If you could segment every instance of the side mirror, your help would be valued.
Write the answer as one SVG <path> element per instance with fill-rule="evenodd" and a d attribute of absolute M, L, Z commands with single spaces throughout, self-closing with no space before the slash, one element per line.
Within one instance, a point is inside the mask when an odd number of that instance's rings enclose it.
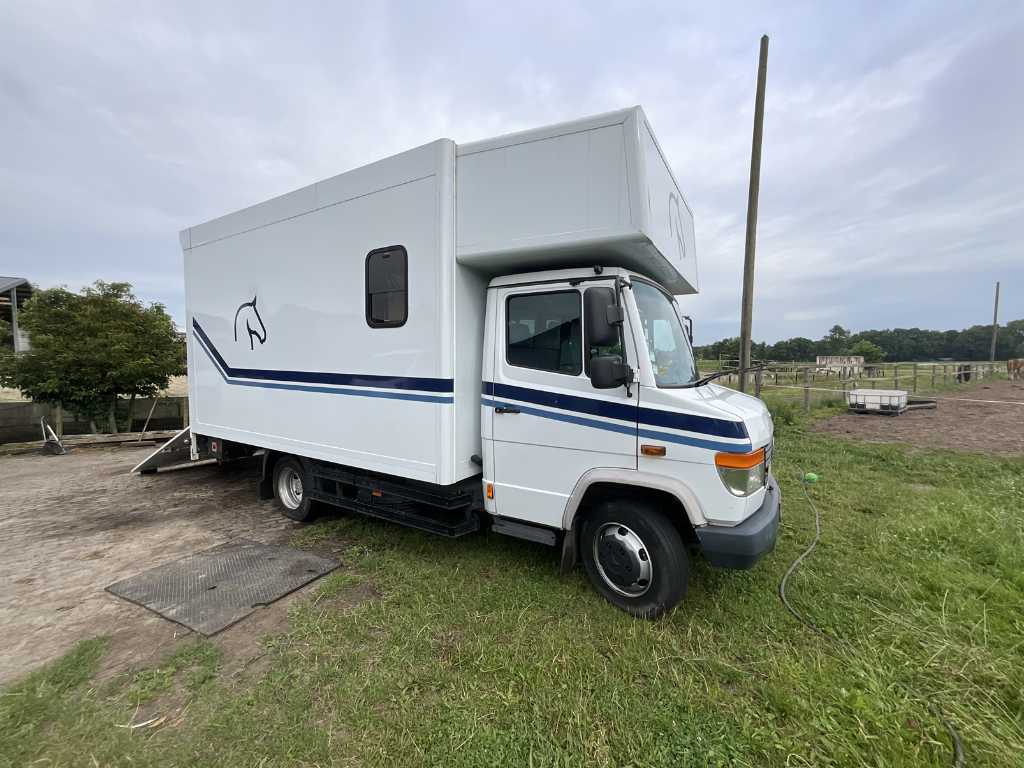
<path fill-rule="evenodd" d="M 623 363 L 621 358 L 615 355 L 595 356 L 590 361 L 590 379 L 592 386 L 596 389 L 610 389 L 626 385 L 633 382 L 634 372 L 631 367 Z"/>
<path fill-rule="evenodd" d="M 607 287 L 591 287 L 584 292 L 585 338 L 586 348 L 613 346 L 619 341 L 619 329 L 624 319 L 624 313 L 622 308 L 616 304 L 614 290 Z"/>

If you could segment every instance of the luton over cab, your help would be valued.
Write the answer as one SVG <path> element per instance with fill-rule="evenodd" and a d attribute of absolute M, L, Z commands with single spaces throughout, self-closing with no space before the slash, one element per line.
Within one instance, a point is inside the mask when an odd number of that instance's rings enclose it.
<path fill-rule="evenodd" d="M 693 215 L 640 107 L 464 145 L 442 139 L 182 231 L 187 305 L 190 432 L 192 458 L 262 455 L 261 494 L 274 497 L 286 516 L 305 521 L 323 503 L 454 538 L 484 529 L 556 547 L 564 569 L 581 561 L 595 588 L 611 602 L 634 615 L 654 618 L 678 603 L 686 593 L 689 557 L 701 556 L 717 567 L 748 568 L 775 545 L 781 497 L 771 471 L 773 424 L 762 401 L 700 379 L 695 363 L 685 297 L 699 289 Z"/>

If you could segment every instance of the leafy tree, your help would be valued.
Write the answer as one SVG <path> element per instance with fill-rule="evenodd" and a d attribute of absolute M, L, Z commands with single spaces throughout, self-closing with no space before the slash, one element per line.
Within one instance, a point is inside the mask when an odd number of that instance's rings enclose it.
<path fill-rule="evenodd" d="M 830 355 L 837 355 L 842 354 L 849 342 L 851 333 L 838 324 L 833 326 L 822 340 L 822 349 L 821 354 Z"/>
<path fill-rule="evenodd" d="M 934 331 L 920 328 L 868 330 L 852 334 L 841 326 L 835 324 L 822 339 L 815 341 L 802 337 L 781 340 L 771 345 L 756 342 L 752 347 L 754 357 L 782 362 L 812 362 L 816 355 L 843 354 L 857 354 L 858 345 L 864 342 L 879 350 L 882 357 L 873 359 L 867 353 L 864 358 L 869 361 L 925 361 L 946 358 L 961 360 L 988 360 L 991 340 L 991 325 L 985 324 L 961 330 Z M 997 360 L 1024 356 L 1024 318 L 1008 322 L 1000 328 L 997 342 L 996 355 Z M 702 358 L 717 358 L 721 351 L 725 357 L 738 357 L 739 340 L 731 337 L 697 349 Z"/>
<path fill-rule="evenodd" d="M 781 341 L 768 347 L 766 355 L 769 359 L 788 362 L 803 362 L 814 361 L 817 353 L 817 346 L 813 340 L 803 337 L 796 337 Z"/>
<path fill-rule="evenodd" d="M 849 354 L 863 357 L 865 362 L 873 363 L 881 361 L 884 357 L 885 353 L 883 349 L 877 345 L 866 339 L 860 339 L 849 347 Z"/>
<path fill-rule="evenodd" d="M 730 337 L 705 346 L 697 347 L 695 351 L 699 358 L 706 359 L 716 359 L 720 358 L 735 359 L 739 357 L 739 337 Z"/>
<path fill-rule="evenodd" d="M 13 340 L 12 332 L 10 323 L 0 318 L 0 347 L 5 347 L 12 344 Z"/>
<path fill-rule="evenodd" d="M 78 294 L 61 287 L 37 291 L 19 313 L 19 325 L 29 333 L 31 348 L 27 352 L 6 356 L 0 366 L 0 382 L 19 389 L 33 400 L 57 404 L 92 419 L 107 413 L 111 431 L 116 431 L 116 404 L 119 396 L 155 396 L 159 389 L 167 386 L 169 377 L 183 372 L 181 349 L 172 320 L 160 303 L 146 306 L 133 295 L 130 284 L 98 281 Z"/>
<path fill-rule="evenodd" d="M 1005 357 L 1010 358 L 1020 358 L 1024 357 L 1024 319 L 1009 322 L 1000 331 L 1000 346 L 1005 345 Z M 997 357 L 999 350 L 997 349 Z"/>

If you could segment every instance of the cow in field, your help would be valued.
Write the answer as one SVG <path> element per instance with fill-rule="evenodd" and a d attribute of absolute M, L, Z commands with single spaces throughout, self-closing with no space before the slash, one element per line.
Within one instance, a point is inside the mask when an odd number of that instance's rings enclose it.
<path fill-rule="evenodd" d="M 1008 379 L 1013 380 L 1024 379 L 1024 358 L 1019 358 L 1015 359 L 1011 359 L 1007 361 L 1007 365 Z"/>

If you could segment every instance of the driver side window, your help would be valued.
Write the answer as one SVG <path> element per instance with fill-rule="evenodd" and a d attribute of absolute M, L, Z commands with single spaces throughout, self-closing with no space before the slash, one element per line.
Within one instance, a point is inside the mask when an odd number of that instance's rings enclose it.
<path fill-rule="evenodd" d="M 510 365 L 575 376 L 582 372 L 582 344 L 581 299 L 577 290 L 516 295 L 508 297 L 506 304 L 506 359 Z"/>

